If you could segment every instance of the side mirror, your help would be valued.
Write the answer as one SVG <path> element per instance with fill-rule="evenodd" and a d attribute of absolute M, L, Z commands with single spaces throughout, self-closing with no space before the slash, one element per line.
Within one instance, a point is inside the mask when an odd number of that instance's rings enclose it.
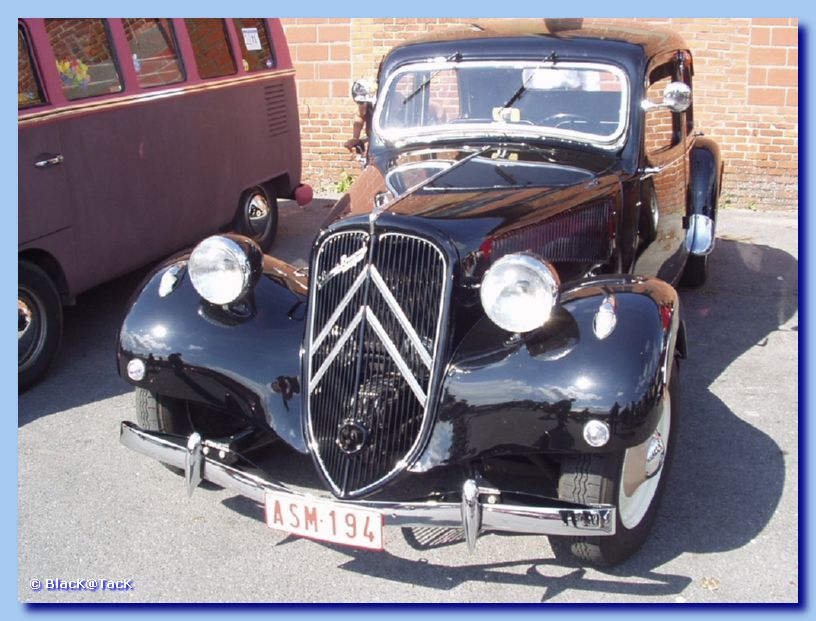
<path fill-rule="evenodd" d="M 374 98 L 372 88 L 368 81 L 363 79 L 359 79 L 354 81 L 351 87 L 351 95 L 353 100 L 358 103 L 374 103 Z"/>
<path fill-rule="evenodd" d="M 664 89 L 663 96 L 663 102 L 658 104 L 645 100 L 642 103 L 642 109 L 647 111 L 662 109 L 667 109 L 675 113 L 680 113 L 685 111 L 691 106 L 691 90 L 688 85 L 682 82 L 672 82 Z"/>

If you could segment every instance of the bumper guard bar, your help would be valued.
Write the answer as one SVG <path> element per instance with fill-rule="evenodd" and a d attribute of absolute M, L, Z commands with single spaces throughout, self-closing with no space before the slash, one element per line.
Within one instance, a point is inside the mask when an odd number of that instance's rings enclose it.
<path fill-rule="evenodd" d="M 339 505 L 346 505 L 378 511 L 383 515 L 388 526 L 462 528 L 470 550 L 475 549 L 476 541 L 481 531 L 492 531 L 561 536 L 598 536 L 615 534 L 616 510 L 613 505 L 529 506 L 491 502 L 501 491 L 480 487 L 474 479 L 467 479 L 463 485 L 460 502 L 421 501 L 417 502 L 361 501 L 334 501 Z M 119 440 L 126 447 L 170 465 L 184 470 L 187 492 L 190 496 L 202 479 L 234 491 L 264 505 L 266 492 L 284 493 L 305 498 L 309 496 L 289 489 L 283 484 L 210 458 L 203 449 L 209 445 L 196 433 L 191 434 L 185 445 L 163 434 L 143 430 L 131 422 L 122 421 Z M 488 502 L 482 502 L 483 495 L 489 498 Z"/>

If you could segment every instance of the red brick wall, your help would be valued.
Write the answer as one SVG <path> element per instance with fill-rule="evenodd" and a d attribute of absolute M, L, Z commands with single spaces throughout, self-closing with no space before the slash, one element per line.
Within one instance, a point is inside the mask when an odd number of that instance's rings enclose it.
<path fill-rule="evenodd" d="M 723 192 L 726 203 L 739 207 L 796 208 L 798 197 L 798 19 L 704 19 L 680 18 L 636 20 L 674 29 L 684 37 L 693 53 L 695 68 L 694 96 L 696 129 L 718 140 L 723 150 L 726 168 Z M 282 20 L 297 73 L 302 128 L 304 179 L 320 191 L 332 191 L 346 173 L 358 174 L 359 167 L 341 144 L 350 136 L 354 105 L 349 96 L 350 81 L 360 76 L 374 80 L 381 57 L 396 43 L 437 30 L 467 26 L 475 19 L 400 18 L 289 19 Z"/>

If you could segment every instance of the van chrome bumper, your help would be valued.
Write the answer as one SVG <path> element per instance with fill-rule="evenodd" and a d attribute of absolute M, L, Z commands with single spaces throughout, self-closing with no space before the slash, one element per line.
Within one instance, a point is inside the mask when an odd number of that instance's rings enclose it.
<path fill-rule="evenodd" d="M 496 497 L 502 495 L 499 490 L 480 487 L 474 479 L 467 479 L 463 485 L 460 502 L 439 502 L 434 500 L 411 502 L 367 501 L 346 501 L 333 499 L 334 503 L 378 511 L 384 515 L 386 526 L 456 528 L 463 529 L 469 548 L 474 549 L 478 535 L 483 531 L 492 531 L 559 536 L 602 536 L 615 534 L 616 510 L 612 505 L 532 506 L 486 502 L 481 497 Z M 281 483 L 215 460 L 204 454 L 203 448 L 209 445 L 196 432 L 188 438 L 186 445 L 176 437 L 144 430 L 130 422 L 122 421 L 119 440 L 126 447 L 170 465 L 184 470 L 188 495 L 192 493 L 202 479 L 234 491 L 264 505 L 266 492 L 284 493 L 306 498 L 306 495 L 290 489 Z"/>

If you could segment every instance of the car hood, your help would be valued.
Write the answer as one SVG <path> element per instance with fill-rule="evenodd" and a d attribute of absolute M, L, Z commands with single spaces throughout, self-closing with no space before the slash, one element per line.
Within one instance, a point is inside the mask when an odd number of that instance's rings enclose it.
<path fill-rule="evenodd" d="M 491 148 L 484 150 L 448 150 L 410 152 L 395 158 L 385 167 L 376 162 L 367 166 L 348 193 L 338 201 L 327 222 L 328 227 L 334 229 L 372 221 L 384 226 L 399 222 L 402 227 L 414 225 L 439 231 L 449 240 L 463 260 L 483 247 L 486 241 L 542 224 L 551 219 L 560 219 L 584 205 L 606 200 L 613 201 L 619 193 L 620 177 L 611 158 L 570 154 L 556 159 L 554 151 L 528 158 L 525 154 Z"/>

